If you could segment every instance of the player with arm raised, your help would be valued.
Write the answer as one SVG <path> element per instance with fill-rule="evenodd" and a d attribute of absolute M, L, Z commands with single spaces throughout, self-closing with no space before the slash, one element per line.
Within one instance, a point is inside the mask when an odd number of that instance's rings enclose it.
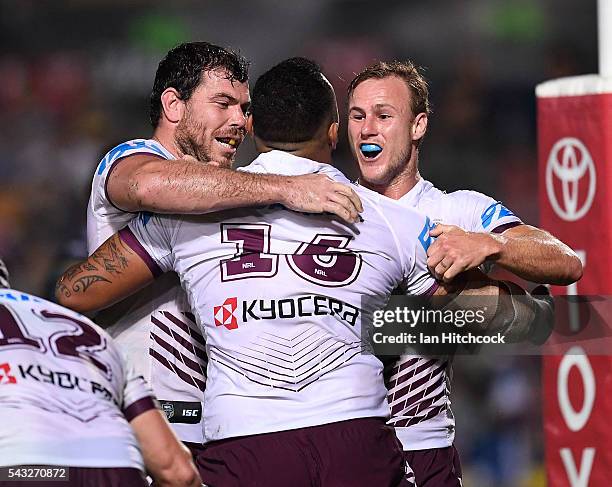
<path fill-rule="evenodd" d="M 42 481 L 50 481 L 55 474 L 67 478 L 72 487 L 146 486 L 144 467 L 160 487 L 199 487 L 200 480 L 187 449 L 179 442 L 162 414 L 156 407 L 155 401 L 143 378 L 125 365 L 118 350 L 107 333 L 83 316 L 50 302 L 10 288 L 5 265 L 0 260 L 0 416 L 2 420 L 0 431 L 0 465 L 5 479 L 20 466 L 42 465 L 56 468 L 45 469 L 44 477 L 36 477 Z M 14 474 L 11 480 L 0 484 L 9 487 L 23 484 L 24 479 Z"/>
<path fill-rule="evenodd" d="M 137 216 L 136 212 L 149 211 L 161 213 L 198 213 L 238 206 L 280 203 L 290 208 L 312 212 L 329 211 L 353 222 L 361 206 L 352 189 L 321 175 L 290 177 L 241 173 L 230 170 L 236 151 L 244 137 L 246 116 L 250 101 L 247 78 L 247 62 L 235 52 L 204 42 L 195 42 L 181 45 L 171 50 L 159 64 L 151 96 L 151 122 L 154 129 L 153 138 L 128 141 L 112 149 L 101 161 L 94 176 L 88 210 L 88 247 L 90 254 L 111 235 Z M 193 448 L 202 443 L 201 405 L 206 373 L 206 361 L 203 336 L 196 325 L 176 276 L 168 274 L 130 300 L 123 302 L 96 317 L 97 321 L 111 326 L 110 333 L 149 382 L 179 437 Z M 149 218 L 149 213 L 140 213 L 142 220 Z M 120 270 L 123 262 L 115 262 Z"/>
<path fill-rule="evenodd" d="M 429 112 L 428 87 L 425 79 L 411 62 L 381 63 L 364 70 L 353 79 L 349 88 L 349 111 L 348 130 L 350 146 L 359 167 L 361 184 L 398 201 L 407 208 L 416 208 L 426 213 L 438 224 L 429 234 L 437 239 L 428 247 L 428 266 L 437 278 L 449 282 L 461 272 L 494 262 L 523 278 L 540 283 L 567 284 L 580 279 L 583 267 L 575 253 L 549 233 L 526 224 L 495 199 L 473 191 L 443 192 L 421 177 L 418 170 L 419 149 L 426 132 Z M 458 455 L 453 446 L 454 434 L 454 420 L 450 407 L 450 362 L 407 356 L 386 371 L 393 424 L 406 452 L 406 458 L 414 470 L 418 487 L 459 486 L 461 474 Z M 505 283 L 514 292 L 521 292 L 516 285 Z"/>

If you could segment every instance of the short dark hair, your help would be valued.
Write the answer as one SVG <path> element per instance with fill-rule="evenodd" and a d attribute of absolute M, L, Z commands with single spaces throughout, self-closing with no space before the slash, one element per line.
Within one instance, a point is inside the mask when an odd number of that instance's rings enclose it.
<path fill-rule="evenodd" d="M 295 57 L 284 61 L 275 66 L 259 77 L 253 89 L 251 107 L 254 134 L 264 141 L 290 143 L 304 142 L 313 139 L 323 124 L 337 121 L 337 106 L 334 90 L 323 74 L 320 67 L 312 61 L 305 58 Z"/>
<path fill-rule="evenodd" d="M 249 63 L 243 56 L 236 52 L 207 42 L 191 42 L 181 44 L 169 51 L 159 64 L 157 69 L 154 83 L 150 98 L 150 120 L 153 127 L 157 127 L 162 112 L 161 97 L 162 93 L 169 87 L 176 89 L 181 99 L 187 101 L 201 82 L 203 73 L 217 69 L 224 70 L 227 74 L 229 80 L 242 83 L 248 81 L 248 73 Z"/>
<path fill-rule="evenodd" d="M 411 92 L 411 109 L 414 115 L 421 113 L 425 113 L 429 115 L 431 112 L 428 83 L 422 73 L 424 69 L 414 64 L 411 60 L 405 61 L 379 62 L 366 68 L 356 75 L 349 85 L 348 92 L 349 99 L 357 86 L 368 79 L 382 79 L 394 76 L 398 77 L 406 82 Z"/>

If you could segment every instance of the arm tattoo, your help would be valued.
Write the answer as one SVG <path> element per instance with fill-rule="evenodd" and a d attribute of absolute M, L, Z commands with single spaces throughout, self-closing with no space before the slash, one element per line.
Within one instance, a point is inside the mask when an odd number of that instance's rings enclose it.
<path fill-rule="evenodd" d="M 128 266 L 128 260 L 125 256 L 125 253 L 133 254 L 133 251 L 129 247 L 125 245 L 116 234 L 112 239 L 108 241 L 97 250 L 94 253 L 91 257 L 96 263 L 102 266 L 102 269 L 111 274 L 121 274 Z"/>
<path fill-rule="evenodd" d="M 75 292 L 85 292 L 93 283 L 101 281 L 108 282 L 110 283 L 111 281 L 101 276 L 97 275 L 90 275 L 92 276 L 87 276 L 77 279 L 72 286 L 72 290 Z"/>
<path fill-rule="evenodd" d="M 68 299 L 73 293 L 83 293 L 96 282 L 104 282 L 113 283 L 110 279 L 99 274 L 105 272 L 112 275 L 118 275 L 127 269 L 128 265 L 127 253 L 133 254 L 133 251 L 121 241 L 119 237 L 115 235 L 94 252 L 88 261 L 78 263 L 70 267 L 62 276 L 58 281 L 56 285 L 56 294 L 61 294 Z"/>

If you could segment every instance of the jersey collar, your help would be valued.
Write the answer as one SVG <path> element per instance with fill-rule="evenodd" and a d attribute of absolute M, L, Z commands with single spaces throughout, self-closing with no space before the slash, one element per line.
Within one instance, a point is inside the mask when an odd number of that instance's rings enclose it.
<path fill-rule="evenodd" d="M 424 194 L 430 190 L 433 186 L 433 184 L 423 178 L 420 178 L 413 188 L 397 200 L 410 206 L 415 206 Z"/>
<path fill-rule="evenodd" d="M 247 172 L 269 174 L 276 174 L 288 176 L 293 176 L 318 173 L 327 175 L 337 181 L 348 183 L 350 182 L 342 172 L 328 164 L 321 163 L 285 152 L 277 150 L 272 151 L 260 154 L 252 163 L 245 167 L 239 169 Z"/>

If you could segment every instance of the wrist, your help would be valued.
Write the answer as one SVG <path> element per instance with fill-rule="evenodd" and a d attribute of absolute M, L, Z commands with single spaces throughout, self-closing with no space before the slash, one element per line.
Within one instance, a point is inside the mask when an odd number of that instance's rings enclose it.
<path fill-rule="evenodd" d="M 483 234 L 484 239 L 483 246 L 486 254 L 485 261 L 494 262 L 500 260 L 502 257 L 504 249 L 507 239 L 502 235 L 487 233 Z"/>

